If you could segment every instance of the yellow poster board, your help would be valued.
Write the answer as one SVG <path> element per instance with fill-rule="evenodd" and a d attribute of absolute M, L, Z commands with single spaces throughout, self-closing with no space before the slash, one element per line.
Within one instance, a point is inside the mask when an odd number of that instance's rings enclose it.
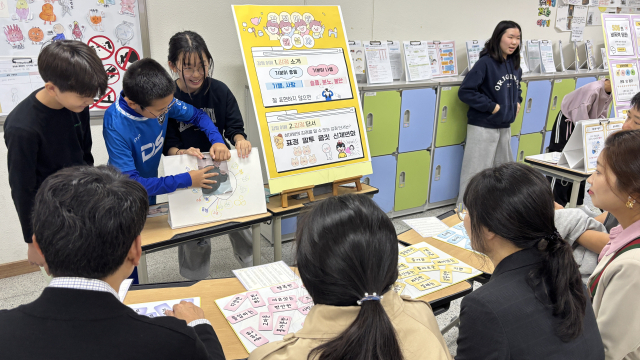
<path fill-rule="evenodd" d="M 305 186 L 321 184 L 353 176 L 370 174 L 372 170 L 368 145 L 358 92 L 339 6 L 280 6 L 232 5 L 233 12 L 257 121 L 271 193 Z"/>

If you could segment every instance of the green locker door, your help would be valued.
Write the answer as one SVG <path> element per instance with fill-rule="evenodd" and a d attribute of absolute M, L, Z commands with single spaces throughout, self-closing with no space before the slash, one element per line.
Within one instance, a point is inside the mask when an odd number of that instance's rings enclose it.
<path fill-rule="evenodd" d="M 541 153 L 543 141 L 543 133 L 533 133 L 531 134 L 521 135 L 520 138 L 517 154 L 517 159 L 513 159 L 518 162 L 524 163 L 524 159 L 526 156 L 537 155 Z"/>
<path fill-rule="evenodd" d="M 554 80 L 552 92 L 549 107 L 546 130 L 548 131 L 552 130 L 555 121 L 557 117 L 560 110 L 561 104 L 564 97 L 571 92 L 575 90 L 576 84 L 576 79 L 572 78 L 567 79 L 558 79 Z"/>
<path fill-rule="evenodd" d="M 400 92 L 396 91 L 384 91 L 382 92 L 365 92 L 363 109 L 364 113 L 367 134 L 371 155 L 374 156 L 388 155 L 397 150 L 400 124 L 401 100 Z"/>
<path fill-rule="evenodd" d="M 423 206 L 427 201 L 429 186 L 430 163 L 431 157 L 430 152 L 426 150 L 398 154 L 396 182 L 395 205 L 394 210 L 399 211 Z"/>
<path fill-rule="evenodd" d="M 516 136 L 520 134 L 522 126 L 524 111 L 524 103 L 527 95 L 527 91 L 528 83 L 529 82 L 523 81 L 520 83 L 522 91 L 521 95 L 523 100 L 521 104 L 521 110 L 518 114 L 515 120 L 511 125 L 511 134 L 512 136 Z"/>
<path fill-rule="evenodd" d="M 438 120 L 436 132 L 436 147 L 441 147 L 459 144 L 463 142 L 466 136 L 467 122 L 467 116 L 468 106 L 459 100 L 458 95 L 459 86 L 452 86 L 450 87 L 440 87 L 440 96 L 438 112 Z"/>

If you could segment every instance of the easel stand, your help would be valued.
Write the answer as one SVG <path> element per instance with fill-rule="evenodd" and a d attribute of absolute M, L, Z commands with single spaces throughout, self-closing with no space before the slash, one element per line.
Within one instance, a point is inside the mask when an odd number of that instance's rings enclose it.
<path fill-rule="evenodd" d="M 342 185 L 353 183 L 355 182 L 357 192 L 358 191 L 362 191 L 362 187 L 361 182 L 360 180 L 362 176 L 355 176 L 353 177 L 347 178 L 339 180 L 334 181 L 333 184 L 333 196 L 338 196 L 338 188 L 341 184 Z"/>
<path fill-rule="evenodd" d="M 289 205 L 289 197 L 294 196 L 295 199 L 306 197 L 310 203 L 315 201 L 314 190 L 321 189 L 324 191 L 319 191 L 320 194 L 325 194 L 330 191 L 325 191 L 331 189 L 333 196 L 338 196 L 338 187 L 347 184 L 355 183 L 356 191 L 362 191 L 361 176 L 352 177 L 336 180 L 331 183 L 315 186 L 312 185 L 293 189 L 285 190 L 281 191 L 281 207 L 286 209 Z M 302 195 L 302 197 L 295 197 L 295 196 Z"/>
<path fill-rule="evenodd" d="M 313 185 L 309 186 L 303 187 L 287 190 L 283 190 L 281 193 L 281 208 L 288 208 L 288 200 L 289 196 L 297 195 L 302 193 L 306 193 L 308 197 L 309 201 L 316 201 L 313 194 L 313 190 L 314 186 Z"/>

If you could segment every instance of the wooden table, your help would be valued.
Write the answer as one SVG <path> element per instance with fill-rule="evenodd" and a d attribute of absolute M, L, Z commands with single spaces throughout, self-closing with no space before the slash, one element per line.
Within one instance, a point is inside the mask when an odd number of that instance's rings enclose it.
<path fill-rule="evenodd" d="M 543 174 L 560 180 L 571 181 L 573 184 L 569 203 L 566 206 L 566 208 L 575 208 L 577 205 L 577 200 L 579 192 L 580 183 L 590 177 L 592 173 L 588 173 L 558 165 L 546 162 L 527 156 L 524 160 L 525 163 L 542 172 Z"/>
<path fill-rule="evenodd" d="M 281 205 L 281 195 L 276 195 L 269 198 L 269 202 L 267 204 L 267 210 L 273 215 L 272 224 L 272 237 L 274 244 L 274 251 L 275 257 L 274 261 L 281 261 L 281 246 L 282 242 L 281 225 L 282 218 L 287 218 L 297 216 L 305 206 L 311 204 L 308 198 L 300 199 L 296 199 L 290 198 L 288 202 L 289 206 L 284 209 Z M 372 196 L 380 191 L 376 188 L 366 184 L 362 184 L 362 190 L 358 191 L 353 187 L 346 187 L 342 186 L 338 187 L 338 196 L 351 193 L 358 194 L 364 194 Z M 316 196 L 314 202 L 320 201 L 333 196 L 332 192 Z"/>
<path fill-rule="evenodd" d="M 197 297 L 201 297 L 201 306 L 205 313 L 205 317 L 211 322 L 221 343 L 227 359 L 245 359 L 248 354 L 229 324 L 215 304 L 215 300 L 246 291 L 237 278 L 224 278 L 207 280 L 143 285 L 132 285 L 126 297 L 124 303 L 128 305 L 132 304 L 174 299 Z M 448 309 L 450 302 L 466 295 L 473 291 L 470 283 L 465 281 L 427 295 L 421 298 L 430 303 L 435 313 L 441 313 L 444 309 Z"/>
<path fill-rule="evenodd" d="M 146 254 L 177 246 L 186 242 L 223 235 L 231 232 L 247 228 L 252 228 L 253 248 L 253 259 L 254 265 L 259 265 L 261 260 L 260 231 L 260 223 L 265 222 L 271 219 L 271 214 L 267 212 L 262 214 L 193 226 L 176 229 L 171 229 L 168 223 L 167 215 L 148 218 L 141 234 L 142 240 L 142 254 L 138 268 L 139 283 L 143 284 L 148 283 L 148 276 L 146 260 Z"/>
<path fill-rule="evenodd" d="M 433 237 L 425 238 L 423 237 L 413 229 L 411 229 L 399 235 L 398 234 L 398 239 L 405 243 L 412 245 L 423 242 L 435 247 L 483 272 L 483 275 L 478 278 L 479 282 L 483 282 L 489 278 L 493 272 L 494 268 L 493 264 L 487 256 L 478 254 L 442 241 L 431 238 Z M 444 214 L 441 219 L 447 226 L 451 227 L 461 222 L 460 220 L 453 210 Z"/>

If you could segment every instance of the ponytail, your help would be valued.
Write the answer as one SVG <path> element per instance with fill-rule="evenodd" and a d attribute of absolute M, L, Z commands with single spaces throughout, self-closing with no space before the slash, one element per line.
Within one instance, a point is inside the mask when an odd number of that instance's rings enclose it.
<path fill-rule="evenodd" d="M 560 235 L 556 230 L 553 234 L 546 237 L 538 242 L 537 246 L 546 262 L 530 275 L 529 283 L 534 288 L 543 282 L 547 291 L 547 295 L 553 306 L 553 315 L 560 318 L 560 323 L 556 330 L 556 334 L 563 342 L 568 342 L 578 337 L 582 332 L 583 319 L 586 311 L 587 301 L 578 266 L 574 259 L 571 247 Z"/>
<path fill-rule="evenodd" d="M 403 355 L 394 328 L 380 301 L 363 301 L 358 315 L 353 323 L 341 334 L 332 340 L 313 349 L 308 355 L 307 360 L 337 360 L 341 359 L 358 360 L 381 360 L 394 359 L 403 360 Z"/>

